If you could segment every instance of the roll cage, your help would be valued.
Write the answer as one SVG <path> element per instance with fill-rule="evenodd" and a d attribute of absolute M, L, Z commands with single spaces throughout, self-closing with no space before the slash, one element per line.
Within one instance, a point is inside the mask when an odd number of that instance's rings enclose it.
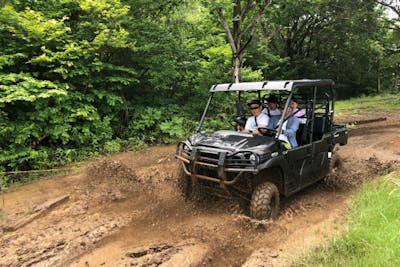
<path fill-rule="evenodd" d="M 266 95 L 260 95 L 264 92 L 268 93 L 281 91 L 285 92 L 286 100 L 275 137 L 278 138 L 282 128 L 286 112 L 294 95 L 307 100 L 301 104 L 306 111 L 306 124 L 300 133 L 299 139 L 304 140 L 300 143 L 310 143 L 319 135 L 326 131 L 332 131 L 334 110 L 334 93 L 333 89 L 334 83 L 331 79 L 315 80 L 290 80 L 276 81 L 254 82 L 232 83 L 219 84 L 213 85 L 210 89 L 210 96 L 204 111 L 201 117 L 197 132 L 201 132 L 204 121 L 215 93 L 220 92 L 235 92 L 237 95 L 237 115 L 242 115 L 243 111 L 241 103 L 241 96 L 243 92 L 257 92 L 259 101 L 264 101 Z M 322 92 L 318 92 L 319 88 L 323 88 Z M 312 135 L 314 131 L 317 135 Z"/>

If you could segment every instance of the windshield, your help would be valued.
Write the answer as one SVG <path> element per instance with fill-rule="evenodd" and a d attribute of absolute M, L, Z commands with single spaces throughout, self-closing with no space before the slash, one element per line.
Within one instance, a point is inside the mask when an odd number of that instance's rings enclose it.
<path fill-rule="evenodd" d="M 270 128 L 276 129 L 287 102 L 290 93 L 286 91 L 281 91 L 271 90 L 269 91 L 232 92 L 222 92 L 212 93 L 201 120 L 200 123 L 199 131 L 206 132 L 213 132 L 219 130 L 228 130 L 241 131 L 245 125 L 246 121 L 253 115 L 252 109 L 254 105 L 248 105 L 253 101 L 257 100 L 260 104 L 260 111 L 265 114 L 275 122 L 267 126 Z"/>

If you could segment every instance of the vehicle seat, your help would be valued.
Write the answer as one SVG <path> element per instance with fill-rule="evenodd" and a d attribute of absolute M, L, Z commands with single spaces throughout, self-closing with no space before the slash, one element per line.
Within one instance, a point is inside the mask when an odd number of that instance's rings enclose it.
<path fill-rule="evenodd" d="M 326 117 L 315 117 L 313 131 L 313 141 L 320 140 L 325 132 L 327 132 L 327 128 Z"/>
<path fill-rule="evenodd" d="M 314 119 L 313 136 L 313 141 L 316 141 L 322 139 L 323 134 L 329 131 L 326 117 L 315 117 Z M 296 133 L 296 139 L 299 145 L 299 146 L 304 145 L 309 143 L 310 130 L 311 126 L 311 120 L 307 120 L 306 124 L 301 123 L 299 124 L 299 128 Z"/>
<path fill-rule="evenodd" d="M 299 127 L 296 133 L 296 138 L 298 145 L 298 146 L 302 146 L 302 145 L 306 144 L 306 140 L 303 140 L 303 131 L 305 131 L 305 124 L 301 123 L 300 122 Z"/>

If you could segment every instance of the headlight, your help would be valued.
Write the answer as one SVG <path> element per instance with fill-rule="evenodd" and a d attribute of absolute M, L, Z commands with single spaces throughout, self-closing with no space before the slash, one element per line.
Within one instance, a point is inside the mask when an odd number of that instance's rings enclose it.
<path fill-rule="evenodd" d="M 253 164 L 257 163 L 256 162 L 256 156 L 253 154 L 251 154 L 249 158 L 250 162 Z"/>
<path fill-rule="evenodd" d="M 249 152 L 240 152 L 227 157 L 227 158 L 225 162 L 227 166 L 232 167 L 244 168 L 251 167 L 255 167 L 259 162 L 259 157 L 257 154 Z"/>
<path fill-rule="evenodd" d="M 190 152 L 190 149 L 188 145 L 184 144 L 183 146 L 183 150 L 186 152 Z"/>

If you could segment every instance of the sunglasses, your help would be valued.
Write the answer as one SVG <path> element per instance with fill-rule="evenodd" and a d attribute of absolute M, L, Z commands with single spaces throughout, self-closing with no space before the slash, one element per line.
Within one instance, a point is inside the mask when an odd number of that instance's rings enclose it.
<path fill-rule="evenodd" d="M 250 110 L 254 110 L 259 108 L 261 106 L 256 106 L 258 107 L 250 107 Z"/>

